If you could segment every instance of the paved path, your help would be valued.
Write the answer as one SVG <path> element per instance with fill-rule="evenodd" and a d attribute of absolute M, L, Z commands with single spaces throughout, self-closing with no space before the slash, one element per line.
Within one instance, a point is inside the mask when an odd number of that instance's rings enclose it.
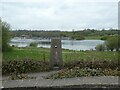
<path fill-rule="evenodd" d="M 2 78 L 2 86 L 5 88 L 21 87 L 50 87 L 59 86 L 63 86 L 78 85 L 116 85 L 120 84 L 118 83 L 119 81 L 119 77 L 112 76 L 108 76 L 94 77 L 77 77 L 73 78 L 57 79 L 46 79 L 42 77 L 55 72 L 57 71 L 51 71 L 53 72 L 48 72 L 34 73 L 28 74 L 31 76 L 36 77 L 36 79 L 32 79 L 20 80 L 10 80 L 6 79 L 9 78 L 4 76 Z"/>

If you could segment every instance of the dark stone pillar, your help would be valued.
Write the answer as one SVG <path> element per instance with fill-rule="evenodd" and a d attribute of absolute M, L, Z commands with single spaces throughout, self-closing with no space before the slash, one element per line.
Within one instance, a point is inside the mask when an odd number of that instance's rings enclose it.
<path fill-rule="evenodd" d="M 61 43 L 61 39 L 57 38 L 53 38 L 51 41 L 51 48 L 50 61 L 50 65 L 51 69 L 54 69 L 54 67 L 59 67 L 57 68 L 61 69 L 63 65 L 62 56 L 62 52 Z"/>

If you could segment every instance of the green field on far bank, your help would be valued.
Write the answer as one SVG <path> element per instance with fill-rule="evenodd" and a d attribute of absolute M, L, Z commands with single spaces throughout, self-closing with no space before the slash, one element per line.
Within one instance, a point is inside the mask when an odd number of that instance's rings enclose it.
<path fill-rule="evenodd" d="M 102 36 L 87 36 L 86 35 L 85 40 L 101 40 Z"/>
<path fill-rule="evenodd" d="M 50 59 L 50 49 L 48 48 L 36 48 L 28 47 L 26 48 L 14 48 L 14 50 L 10 52 L 3 52 L 3 59 L 4 61 L 15 60 L 34 60 L 45 61 L 49 61 Z M 66 50 L 62 50 L 62 57 L 64 62 L 81 60 L 87 61 L 88 59 L 88 61 L 95 60 L 107 60 L 118 61 L 118 52 L 113 51 L 115 52 L 106 51 L 102 52 L 98 51 L 78 51 Z"/>

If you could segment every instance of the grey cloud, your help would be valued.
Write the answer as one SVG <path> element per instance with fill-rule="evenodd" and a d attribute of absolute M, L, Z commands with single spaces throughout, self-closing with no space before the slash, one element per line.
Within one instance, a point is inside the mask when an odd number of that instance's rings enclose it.
<path fill-rule="evenodd" d="M 80 2 L 77 0 L 79 2 L 73 2 L 73 0 L 69 0 L 71 1 L 69 3 L 68 0 L 63 0 L 59 1 L 51 0 L 53 1 L 48 3 L 43 1 L 44 2 L 34 3 L 36 2 L 31 3 L 17 2 L 6 2 L 2 3 L 2 5 L 0 4 L 1 9 L 2 7 L 2 16 L 3 20 L 4 20 L 11 24 L 12 28 L 15 29 L 52 29 L 71 30 L 74 28 L 74 29 L 89 28 L 117 28 L 118 12 L 117 8 L 117 3 L 115 2 Z"/>

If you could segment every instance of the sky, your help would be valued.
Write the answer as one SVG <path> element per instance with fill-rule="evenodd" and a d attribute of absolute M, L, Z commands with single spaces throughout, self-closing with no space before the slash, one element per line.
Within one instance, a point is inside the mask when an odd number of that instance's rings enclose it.
<path fill-rule="evenodd" d="M 11 25 L 11 29 L 15 30 L 16 29 L 24 29 L 43 30 L 56 30 L 69 31 L 73 29 L 76 30 L 80 30 L 88 28 L 95 29 L 101 29 L 106 28 L 104 29 L 114 28 L 118 28 L 118 1 L 120 0 L 0 0 L 0 17 L 1 17 L 3 21 L 5 21 Z"/>

